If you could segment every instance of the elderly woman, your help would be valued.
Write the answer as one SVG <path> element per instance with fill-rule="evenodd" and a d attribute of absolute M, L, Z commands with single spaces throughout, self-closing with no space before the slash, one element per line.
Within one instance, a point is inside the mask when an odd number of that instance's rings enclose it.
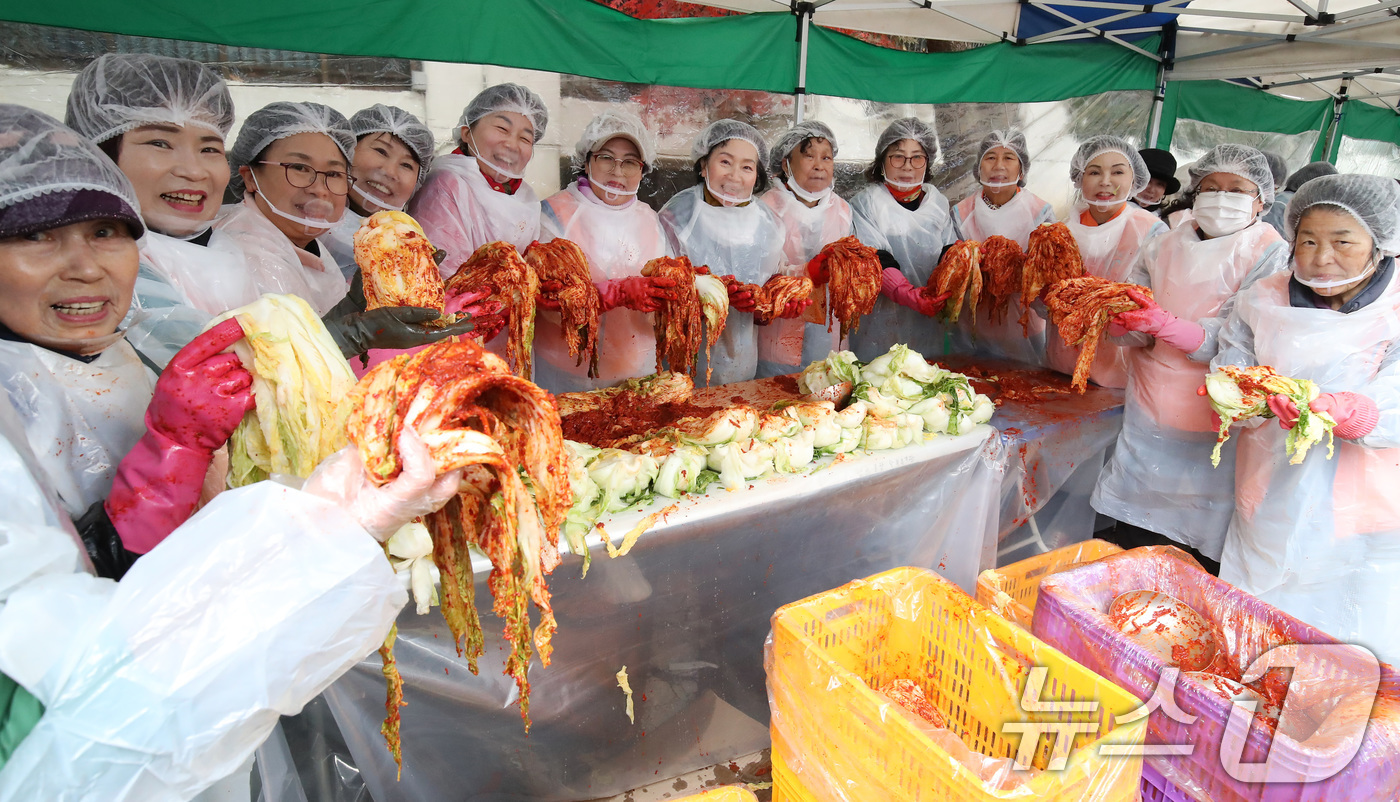
<path fill-rule="evenodd" d="M 1400 286 L 1396 281 L 1394 255 L 1400 248 L 1396 209 L 1400 204 L 1400 188 L 1393 179 L 1356 175 L 1318 177 L 1297 189 L 1284 218 L 1293 246 L 1292 270 L 1268 277 L 1243 292 L 1220 335 L 1220 349 L 1212 365 L 1270 366 L 1282 375 L 1315 382 L 1322 393 L 1308 404 L 1311 412 L 1335 420 L 1336 454 L 1331 460 L 1325 444 L 1312 448 L 1300 464 L 1290 466 L 1283 442 L 1297 421 L 1300 411 L 1288 397 L 1272 396 L 1268 405 L 1278 418 L 1238 432 L 1236 504 L 1221 558 L 1221 578 L 1342 640 L 1366 646 L 1386 662 L 1400 661 L 1400 498 L 1394 491 L 1400 484 Z"/>
<path fill-rule="evenodd" d="M 1196 393 L 1218 348 L 1218 334 L 1235 305 L 1238 293 L 1287 267 L 1287 247 L 1261 216 L 1274 196 L 1269 164 L 1258 150 L 1241 145 L 1219 145 L 1190 167 L 1193 214 L 1191 221 L 1147 242 L 1127 280 L 1151 289 L 1155 299 L 1139 296 L 1143 309 L 1118 315 L 1113 322 L 1120 344 L 1128 346 L 1128 381 L 1123 426 L 1113 455 L 1090 500 L 1095 510 L 1120 522 L 1110 539 L 1126 547 L 1171 544 L 1190 550 L 1215 573 L 1234 506 L 1234 440 L 1222 447 L 1220 468 L 1212 470 L 1209 459 L 1219 428 Z"/>
<path fill-rule="evenodd" d="M 348 120 L 357 142 L 351 159 L 350 176 L 355 179 L 347 197 L 347 208 L 339 224 L 323 239 L 348 281 L 357 270 L 353 250 L 353 237 L 365 218 L 381 210 L 402 210 L 426 177 L 433 157 L 434 142 L 432 133 L 416 116 L 398 107 L 376 104 L 356 113 Z"/>
<path fill-rule="evenodd" d="M 938 138 L 932 125 L 912 117 L 894 121 L 879 135 L 874 159 L 866 174 L 870 184 L 850 200 L 857 234 L 862 242 L 882 252 L 883 276 L 881 298 L 850 339 L 851 348 L 861 360 L 872 360 L 899 342 L 931 357 L 945 353 L 951 346 L 951 330 L 931 319 L 947 300 L 926 298 L 921 291 L 938 263 L 943 250 L 958 239 L 947 199 L 932 185 L 933 167 L 940 157 Z"/>
<path fill-rule="evenodd" d="M 535 379 L 540 385 L 555 393 L 595 389 L 654 372 L 655 342 L 651 314 L 675 284 L 672 279 L 643 277 L 640 272 L 649 260 L 666 255 L 666 239 L 656 212 L 636 197 L 643 175 L 656 168 L 655 142 L 636 116 L 622 111 L 606 111 L 590 120 L 574 150 L 575 181 L 543 202 L 541 241 L 563 238 L 575 242 L 584 252 L 602 301 L 598 353 L 598 378 L 588 378 L 588 361 L 579 364 L 569 355 L 560 324 L 556 281 L 541 286 L 541 311 L 535 339 Z"/>
<path fill-rule="evenodd" d="M 1074 238 L 1082 256 L 1086 273 L 1112 281 L 1124 282 L 1136 262 L 1139 250 L 1148 239 L 1167 230 L 1159 217 L 1128 201 L 1143 191 L 1151 179 L 1146 164 L 1131 143 L 1117 136 L 1095 136 L 1083 143 L 1071 160 L 1070 176 L 1077 189 L 1079 197 L 1068 219 L 1064 221 Z M 1099 386 L 1123 389 L 1127 384 L 1127 355 L 1122 347 L 1107 342 L 1099 344 L 1089 378 Z M 1055 325 L 1047 323 L 1046 352 L 1048 366 L 1061 373 L 1072 374 L 1079 354 L 1078 347 L 1065 345 Z"/>
<path fill-rule="evenodd" d="M 126 337 L 144 357 L 162 368 L 176 352 L 202 330 L 211 316 L 254 301 L 258 294 L 241 248 L 226 234 L 210 228 L 231 175 L 223 144 L 234 119 L 233 103 L 224 82 L 213 70 L 195 61 L 142 54 L 106 54 L 91 62 L 75 79 L 67 101 L 66 123 L 98 145 L 123 171 L 134 187 L 148 232 L 140 241 L 141 262 Z"/>
<path fill-rule="evenodd" d="M 853 233 L 853 213 L 848 203 L 834 192 L 837 142 L 832 129 L 819 121 L 806 121 L 788 130 L 775 139 L 770 149 L 770 169 L 779 182 L 760 198 L 776 215 L 785 233 L 783 256 L 789 266 L 807 265 L 826 245 Z M 810 276 L 816 286 L 812 305 L 802 319 L 783 319 L 772 322 L 759 336 L 759 377 L 792 373 L 840 348 L 840 331 L 827 329 L 825 318 L 827 275 L 818 273 Z"/>
<path fill-rule="evenodd" d="M 758 363 L 757 330 L 752 313 L 756 302 L 742 284 L 764 284 L 783 264 L 783 228 L 769 207 L 755 202 L 755 194 L 767 190 L 767 146 L 758 131 L 742 121 L 723 119 L 710 123 L 695 140 L 692 150 L 697 185 L 675 194 L 662 209 L 659 216 L 672 254 L 688 257 L 693 265 L 709 267 L 711 274 L 723 277 L 730 289 L 730 312 L 724 331 L 710 354 L 711 384 L 716 385 L 754 379 Z M 793 319 L 801 314 L 806 302 L 795 302 L 779 314 Z M 705 373 L 705 358 L 702 353 L 697 375 Z"/>
<path fill-rule="evenodd" d="M 985 240 L 992 236 L 1002 236 L 1017 242 L 1024 252 L 1031 231 L 1042 224 L 1055 221 L 1055 214 L 1050 204 L 1024 189 L 1030 165 L 1029 151 L 1024 134 L 1017 129 L 991 131 L 980 143 L 974 173 L 980 187 L 978 192 L 964 199 L 953 208 L 953 218 L 960 239 Z M 959 319 L 959 327 L 965 347 L 980 354 L 1036 364 L 1044 361 L 1044 322 L 1033 316 L 1026 331 L 1021 327 L 1022 303 L 1019 297 L 1013 299 L 1007 313 L 998 320 L 993 320 L 989 310 L 985 308 Z"/>

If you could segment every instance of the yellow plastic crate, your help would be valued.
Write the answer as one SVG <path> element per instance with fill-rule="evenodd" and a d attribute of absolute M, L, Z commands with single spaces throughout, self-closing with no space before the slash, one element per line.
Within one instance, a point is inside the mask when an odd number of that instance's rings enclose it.
<path fill-rule="evenodd" d="M 682 798 L 688 802 L 757 802 L 757 797 L 744 786 L 727 786 L 702 792 L 698 794 Z"/>
<path fill-rule="evenodd" d="M 1098 747 L 1105 743 L 1136 745 L 1143 743 L 1146 717 L 1119 726 L 1116 719 L 1140 707 L 1139 700 L 979 604 L 953 584 L 926 570 L 901 567 L 781 608 L 775 613 L 769 651 L 766 657 L 772 729 L 775 799 L 785 802 L 916 802 L 1012 799 L 1112 802 L 1136 800 L 1141 776 L 1140 757 L 1100 757 Z M 947 718 L 949 728 L 969 748 L 992 758 L 1015 758 L 1022 734 L 1002 730 L 1007 722 L 1075 722 L 1093 725 L 1089 732 L 1075 736 L 1064 769 L 1046 771 L 1053 739 L 1041 737 L 1032 763 L 1038 769 L 1019 787 L 1002 791 L 990 788 L 928 735 L 924 723 L 871 689 L 900 678 L 919 682 L 928 698 Z M 1098 701 L 1093 712 L 1025 712 L 1020 704 L 1032 667 L 1047 668 L 1039 701 Z"/>
<path fill-rule="evenodd" d="M 1041 580 L 1050 575 L 1122 551 L 1117 545 L 1097 538 L 1064 547 L 999 568 L 985 570 L 979 575 L 976 586 L 976 600 L 1026 629 L 1030 629 Z"/>

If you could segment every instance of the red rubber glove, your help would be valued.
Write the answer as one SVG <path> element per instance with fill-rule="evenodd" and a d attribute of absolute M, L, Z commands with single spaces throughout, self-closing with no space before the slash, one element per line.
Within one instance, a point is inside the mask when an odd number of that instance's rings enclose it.
<path fill-rule="evenodd" d="M 782 311 L 778 316 L 780 318 L 789 319 L 801 317 L 805 310 L 812 302 L 810 299 L 800 299 L 787 303 Z"/>
<path fill-rule="evenodd" d="M 236 319 L 229 319 L 199 336 L 177 353 L 157 381 L 154 396 L 145 414 L 146 432 L 118 466 L 112 488 L 104 506 L 126 549 L 135 553 L 146 553 L 189 517 L 198 499 L 213 452 L 224 444 L 255 402 L 250 388 L 252 379 L 235 354 L 219 353 L 244 336 Z"/>
<path fill-rule="evenodd" d="M 1111 323 L 1130 331 L 1146 333 L 1187 354 L 1195 352 L 1205 342 L 1205 329 L 1198 324 L 1181 319 L 1164 309 L 1144 293 L 1136 289 L 1127 289 L 1126 294 L 1142 308 L 1115 315 Z"/>
<path fill-rule="evenodd" d="M 913 287 L 901 271 L 894 268 L 885 268 L 882 274 L 882 294 L 901 305 L 914 310 L 926 316 L 933 316 L 940 312 L 951 296 L 951 292 L 930 298 L 917 288 Z"/>
<path fill-rule="evenodd" d="M 729 295 L 730 307 L 740 311 L 751 313 L 756 309 L 757 301 L 754 297 L 752 286 L 738 281 L 733 275 L 720 277 L 726 285 Z"/>
<path fill-rule="evenodd" d="M 1308 405 L 1313 412 L 1329 414 L 1336 422 L 1335 435 L 1344 439 L 1360 439 L 1373 431 L 1379 420 L 1379 410 L 1375 402 L 1367 396 L 1350 392 L 1322 393 Z"/>
<path fill-rule="evenodd" d="M 826 251 L 820 252 L 807 263 L 806 270 L 807 274 L 814 284 L 819 285 L 827 284 L 829 281 L 829 269 L 827 263 L 828 255 Z"/>
<path fill-rule="evenodd" d="M 548 280 L 540 283 L 539 288 L 539 293 L 537 297 L 537 303 L 541 308 L 558 311 L 561 307 L 558 297 L 558 293 L 563 289 L 563 282 L 556 280 Z"/>
<path fill-rule="evenodd" d="M 596 285 L 600 293 L 603 312 L 621 307 L 641 312 L 656 312 L 660 307 L 660 301 L 674 298 L 676 285 L 675 279 L 660 277 L 630 276 L 625 278 L 608 280 Z"/>
<path fill-rule="evenodd" d="M 1276 418 L 1280 427 L 1285 430 L 1291 430 L 1296 424 L 1299 417 L 1299 412 L 1294 401 L 1287 396 L 1279 394 L 1269 396 L 1266 400 L 1267 405 Z"/>

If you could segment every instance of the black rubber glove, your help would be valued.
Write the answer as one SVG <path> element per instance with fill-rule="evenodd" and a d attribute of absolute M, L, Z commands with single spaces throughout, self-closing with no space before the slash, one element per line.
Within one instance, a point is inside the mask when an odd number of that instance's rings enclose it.
<path fill-rule="evenodd" d="M 75 522 L 75 527 L 84 544 L 97 576 L 119 581 L 141 555 L 127 550 L 106 511 L 103 502 L 96 502 Z"/>
<path fill-rule="evenodd" d="M 472 331 L 473 323 L 469 320 L 460 322 L 441 328 L 431 328 L 421 324 L 437 319 L 438 313 L 431 308 L 407 307 L 387 307 L 323 319 L 323 322 L 343 354 L 347 359 L 364 354 L 371 349 L 399 350 L 425 345 Z"/>

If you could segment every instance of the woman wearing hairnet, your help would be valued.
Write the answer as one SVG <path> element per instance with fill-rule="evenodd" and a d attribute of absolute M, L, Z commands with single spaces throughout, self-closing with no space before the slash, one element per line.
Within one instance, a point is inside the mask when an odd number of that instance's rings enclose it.
<path fill-rule="evenodd" d="M 1024 252 L 1030 232 L 1041 224 L 1054 222 L 1055 216 L 1051 205 L 1024 189 L 1030 165 L 1029 152 L 1024 134 L 1017 129 L 990 131 L 978 146 L 974 172 L 980 187 L 977 192 L 958 203 L 952 212 L 959 239 L 983 240 L 998 235 L 1016 241 Z M 1028 332 L 1023 330 L 1019 321 L 1022 316 L 1021 300 L 1017 297 L 1002 320 L 994 321 L 986 308 L 960 319 L 959 329 L 976 353 L 1035 364 L 1044 362 L 1044 322 L 1032 315 Z"/>
<path fill-rule="evenodd" d="M 893 344 L 902 343 L 931 358 L 949 350 L 951 331 L 932 319 L 947 299 L 928 299 L 921 293 L 945 249 L 958 239 L 947 199 L 932 185 L 933 165 L 941 159 L 938 138 L 932 125 L 912 117 L 895 120 L 879 136 L 874 159 L 866 175 L 871 184 L 851 199 L 856 231 L 861 242 L 880 251 L 884 269 L 881 295 L 872 311 L 850 337 L 850 346 L 860 359 L 868 361 L 887 352 Z"/>
<path fill-rule="evenodd" d="M 134 187 L 148 233 L 140 241 L 141 262 L 126 337 L 141 354 L 161 368 L 206 325 L 211 316 L 254 301 L 259 296 L 241 249 L 228 235 L 210 228 L 231 175 L 223 146 L 234 119 L 233 102 L 222 79 L 212 69 L 195 61 L 143 54 L 106 54 L 89 63 L 77 76 L 67 100 L 66 123 L 95 143 L 122 169 Z"/>
<path fill-rule="evenodd" d="M 1147 186 L 1150 176 L 1145 163 L 1131 143 L 1119 137 L 1103 135 L 1090 138 L 1081 145 L 1071 161 L 1070 176 L 1078 189 L 1079 198 L 1065 223 L 1074 237 L 1082 256 L 1086 273 L 1112 281 L 1125 281 L 1144 242 L 1168 229 L 1156 215 L 1128 202 Z M 1127 357 L 1123 348 L 1105 341 L 1099 344 L 1090 374 L 1090 380 L 1103 387 L 1124 388 L 1127 384 Z M 1054 325 L 1047 322 L 1046 355 L 1048 366 L 1061 373 L 1073 374 L 1079 348 L 1065 345 Z"/>
<path fill-rule="evenodd" d="M 432 133 L 416 116 L 400 108 L 383 104 L 376 104 L 354 114 L 349 121 L 356 143 L 351 160 L 350 174 L 355 180 L 347 197 L 347 208 L 338 225 L 322 239 L 348 281 L 357 271 L 353 250 L 353 237 L 365 218 L 381 210 L 402 210 L 426 177 L 433 157 L 434 142 Z"/>
<path fill-rule="evenodd" d="M 598 347 L 598 378 L 589 379 L 587 359 L 580 365 L 570 356 L 560 324 L 556 281 L 541 285 L 540 312 L 535 340 L 535 381 L 554 393 L 594 390 L 655 371 L 655 338 L 650 314 L 674 286 L 672 279 L 643 277 L 640 270 L 649 260 L 666 255 L 666 241 L 656 212 L 636 197 L 643 175 L 655 167 L 657 155 L 653 139 L 636 116 L 622 111 L 604 111 L 589 122 L 575 148 L 574 165 L 578 175 L 572 183 L 543 202 L 541 241 L 563 238 L 575 242 L 583 250 L 602 301 Z"/>
<path fill-rule="evenodd" d="M 245 121 L 228 159 L 238 172 L 230 182 L 243 197 L 242 203 L 223 208 L 214 226 L 232 236 L 247 254 L 259 291 L 299 295 L 315 309 L 346 358 L 377 349 L 406 349 L 470 331 L 470 321 L 433 329 L 423 324 L 438 317 L 437 311 L 415 307 L 387 307 L 363 312 L 353 300 L 344 303 L 350 286 L 332 256 L 325 238 L 346 211 L 347 197 L 355 180 L 348 170 L 356 139 L 347 120 L 338 111 L 317 103 L 275 102 L 253 113 Z"/>
<path fill-rule="evenodd" d="M 770 149 L 770 169 L 778 183 L 760 198 L 777 217 L 784 230 L 784 259 L 789 266 L 807 266 L 826 245 L 853 233 L 853 213 L 848 203 L 834 192 L 837 141 L 830 127 L 818 121 L 803 121 L 775 139 Z M 826 275 L 808 273 L 815 285 L 813 302 L 801 319 L 777 319 L 759 333 L 759 377 L 765 377 L 797 372 L 811 362 L 823 359 L 833 350 L 840 350 L 840 332 L 826 328 Z"/>
<path fill-rule="evenodd" d="M 1127 281 L 1152 289 L 1154 297 L 1136 296 L 1144 308 L 1119 315 L 1112 321 L 1117 343 L 1128 346 L 1128 379 L 1123 426 L 1113 455 L 1098 482 L 1090 503 L 1099 512 L 1120 522 L 1111 539 L 1125 547 L 1168 544 L 1187 547 L 1215 573 L 1234 506 L 1234 439 L 1223 444 L 1220 468 L 1212 469 L 1209 459 L 1219 428 L 1197 394 L 1218 347 L 1218 333 L 1234 307 L 1238 293 L 1287 267 L 1286 244 L 1260 215 L 1273 199 L 1273 176 L 1263 154 L 1251 147 L 1225 144 L 1213 148 L 1191 167 L 1192 220 L 1145 244 Z"/>
<path fill-rule="evenodd" d="M 730 309 L 725 329 L 709 356 L 710 385 L 726 384 L 755 378 L 758 359 L 757 328 L 752 313 L 755 306 L 751 291 L 740 288 L 739 283 L 762 284 L 779 271 L 783 263 L 783 228 L 774 213 L 764 203 L 755 203 L 755 194 L 767 189 L 767 146 L 758 131 L 746 123 L 728 118 L 710 122 L 691 146 L 697 185 L 675 194 L 658 214 L 672 254 L 686 257 L 696 266 L 708 266 L 711 274 L 722 278 L 730 288 Z M 806 304 L 795 301 L 779 315 L 789 319 L 800 315 Z M 706 369 L 703 352 L 695 375 L 703 375 Z"/>
<path fill-rule="evenodd" d="M 1283 441 L 1299 415 L 1294 403 L 1280 395 L 1268 399 L 1277 421 L 1264 419 L 1237 433 L 1236 504 L 1221 558 L 1221 578 L 1344 641 L 1365 645 L 1386 662 L 1400 661 L 1400 497 L 1394 490 L 1400 483 L 1400 292 L 1393 255 L 1400 249 L 1400 231 L 1395 210 L 1400 203 L 1400 188 L 1393 179 L 1358 175 L 1334 175 L 1313 179 L 1298 189 L 1287 210 L 1286 225 L 1293 248 L 1291 270 L 1265 278 L 1242 292 L 1219 337 L 1220 348 L 1211 365 L 1270 365 L 1282 375 L 1315 382 L 1322 393 L 1308 406 L 1335 421 L 1336 454 L 1331 460 L 1324 443 L 1311 449 L 1301 464 L 1290 465 Z"/>

